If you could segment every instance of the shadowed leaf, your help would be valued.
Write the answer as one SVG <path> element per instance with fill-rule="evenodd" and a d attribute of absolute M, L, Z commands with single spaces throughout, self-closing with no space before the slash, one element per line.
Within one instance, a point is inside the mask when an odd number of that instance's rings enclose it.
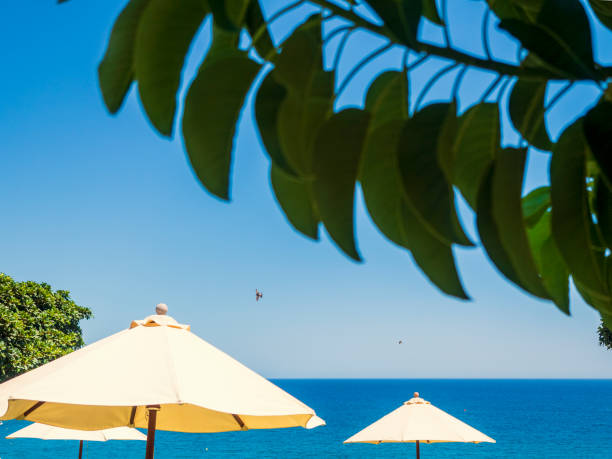
<path fill-rule="evenodd" d="M 296 176 L 296 174 L 284 156 L 280 144 L 278 132 L 278 117 L 281 105 L 287 94 L 287 92 L 283 85 L 277 83 L 270 73 L 264 79 L 257 93 L 255 103 L 255 112 L 257 123 L 264 147 L 270 158 L 276 166 L 291 175 Z"/>
<path fill-rule="evenodd" d="M 514 126 L 529 143 L 535 147 L 542 150 L 550 150 L 553 146 L 546 130 L 544 115 L 545 115 L 544 104 L 547 83 L 546 81 L 524 80 L 519 79 L 512 90 L 509 103 L 509 111 L 510 117 Z"/>
<path fill-rule="evenodd" d="M 451 165 L 445 166 L 452 172 L 453 182 L 459 189 L 472 208 L 476 208 L 477 195 L 481 182 L 486 171 L 491 162 L 495 157 L 500 144 L 499 106 L 494 103 L 482 103 L 472 107 L 461 116 L 458 123 L 456 138 L 453 150 L 454 154 Z"/>
<path fill-rule="evenodd" d="M 313 144 L 320 127 L 331 112 L 333 102 L 334 74 L 323 70 L 321 43 L 320 16 L 315 16 L 307 21 L 284 42 L 282 51 L 276 60 L 276 66 L 272 73 L 273 77 L 287 89 L 288 93 L 281 105 L 278 117 L 278 129 L 281 148 L 291 168 L 303 176 L 311 175 L 313 167 Z"/>
<path fill-rule="evenodd" d="M 417 49 L 417 33 L 422 11 L 422 5 L 420 1 L 386 0 L 369 0 L 368 4 L 384 22 L 385 25 L 394 36 L 402 43 L 413 49 Z"/>
<path fill-rule="evenodd" d="M 585 179 L 587 146 L 582 133 L 582 120 L 578 120 L 564 131 L 554 148 L 551 167 L 552 233 L 556 244 L 574 279 L 589 291 L 589 295 L 594 297 L 609 298 L 607 283 L 602 274 L 598 256 L 594 251 L 591 231 L 592 223 L 587 198 Z"/>
<path fill-rule="evenodd" d="M 318 227 L 319 219 L 313 202 L 312 189 L 312 184 L 288 175 L 274 164 L 272 164 L 270 169 L 271 183 L 277 200 L 292 226 L 301 233 L 313 239 L 318 239 Z"/>
<path fill-rule="evenodd" d="M 595 194 L 595 201 L 594 205 L 597 218 L 597 225 L 607 247 L 612 247 L 612 192 L 608 186 L 600 180 L 596 183 Z"/>
<path fill-rule="evenodd" d="M 179 88 L 185 57 L 195 34 L 208 12 L 205 1 L 199 0 L 183 0 L 179 2 L 172 0 L 150 0 L 149 5 L 143 13 L 136 38 L 135 59 L 135 74 L 143 107 L 154 127 L 164 136 L 172 136 L 176 105 L 176 94 Z"/>
<path fill-rule="evenodd" d="M 215 24 L 226 30 L 235 32 L 239 31 L 243 23 L 250 1 L 248 0 L 207 0 L 214 17 Z"/>
<path fill-rule="evenodd" d="M 456 213 L 454 190 L 447 181 L 442 169 L 438 166 L 437 151 L 439 134 L 451 108 L 451 104 L 432 104 L 417 113 L 405 123 L 398 147 L 398 164 L 404 190 L 411 206 L 429 230 L 447 244 L 454 243 L 471 246 L 472 244 L 460 227 Z"/>
<path fill-rule="evenodd" d="M 186 96 L 182 127 L 185 146 L 194 171 L 201 182 L 211 193 L 223 199 L 229 199 L 229 177 L 235 130 L 246 96 L 259 70 L 260 66 L 248 58 L 244 52 L 230 52 L 227 56 L 205 59 Z"/>
<path fill-rule="evenodd" d="M 273 43 L 258 0 L 250 0 L 245 19 L 246 27 L 252 39 L 255 40 L 254 46 L 261 58 L 265 58 L 276 50 Z"/>
<path fill-rule="evenodd" d="M 394 71 L 388 71 L 379 75 L 371 84 L 367 92 L 365 105 L 367 110 L 371 113 L 372 117 L 370 125 L 370 131 L 392 120 L 407 119 L 408 115 L 408 81 L 405 73 Z"/>
<path fill-rule="evenodd" d="M 612 189 L 612 101 L 603 100 L 592 108 L 585 116 L 583 124 L 585 137 L 596 161 L 608 186 Z"/>
<path fill-rule="evenodd" d="M 506 252 L 522 285 L 531 293 L 542 298 L 550 298 L 543 286 L 531 252 L 524 223 L 521 202 L 521 197 L 526 157 L 526 150 L 507 148 L 499 151 L 493 167 L 493 173 L 491 186 L 492 218 L 496 225 L 500 241 Z M 489 209 L 483 209 L 484 213 Z"/>
<path fill-rule="evenodd" d="M 432 22 L 439 25 L 445 25 L 439 14 L 437 9 L 436 0 L 422 0 L 422 12 L 423 16 Z"/>
<path fill-rule="evenodd" d="M 599 21 L 609 29 L 612 30 L 612 3 L 607 0 L 588 0 L 588 2 Z"/>
<path fill-rule="evenodd" d="M 150 0 L 131 0 L 120 14 L 114 24 L 105 54 L 98 68 L 99 83 L 104 101 L 110 113 L 116 113 L 120 108 L 130 87 L 133 80 L 134 68 L 133 62 L 135 43 L 138 26 L 141 16 Z"/>
<path fill-rule="evenodd" d="M 316 204 L 322 221 L 331 237 L 342 250 L 350 257 L 357 261 L 361 260 L 355 245 L 354 232 L 354 204 L 355 184 L 357 177 L 369 119 L 369 113 L 356 109 L 348 109 L 335 114 L 322 125 L 315 143 L 315 157 L 314 166 L 315 180 L 313 186 Z"/>
<path fill-rule="evenodd" d="M 419 218 L 413 213 L 408 204 L 404 202 L 402 208 L 402 229 L 406 246 L 411 252 L 416 263 L 436 286 L 444 292 L 461 299 L 469 299 L 464 290 L 457 272 L 451 247 L 443 243 L 429 232 L 420 222 Z"/>

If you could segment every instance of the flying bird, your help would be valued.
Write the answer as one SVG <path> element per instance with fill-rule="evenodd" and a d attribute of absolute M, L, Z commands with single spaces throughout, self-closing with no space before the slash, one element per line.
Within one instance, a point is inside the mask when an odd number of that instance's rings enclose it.
<path fill-rule="evenodd" d="M 263 295 L 257 288 L 256 290 L 256 301 L 259 301 L 263 296 Z"/>

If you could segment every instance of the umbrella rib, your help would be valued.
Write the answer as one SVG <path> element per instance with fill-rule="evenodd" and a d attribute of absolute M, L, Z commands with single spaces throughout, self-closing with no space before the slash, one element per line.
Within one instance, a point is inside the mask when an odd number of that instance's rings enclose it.
<path fill-rule="evenodd" d="M 24 419 L 34 411 L 44 404 L 46 402 L 42 401 L 38 401 L 38 402 L 28 409 L 23 413 L 23 417 Z"/>
<path fill-rule="evenodd" d="M 243 420 L 241 419 L 239 415 L 233 414 L 232 415 L 233 417 L 236 421 L 241 429 L 241 430 L 245 430 L 245 424 Z"/>
<path fill-rule="evenodd" d="M 134 421 L 137 407 L 135 406 L 133 406 L 131 410 L 129 424 L 130 427 L 134 427 Z"/>

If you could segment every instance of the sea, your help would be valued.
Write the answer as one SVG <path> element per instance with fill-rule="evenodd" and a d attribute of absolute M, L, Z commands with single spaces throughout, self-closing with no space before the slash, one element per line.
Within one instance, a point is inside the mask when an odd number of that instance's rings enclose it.
<path fill-rule="evenodd" d="M 310 430 L 298 428 L 205 434 L 192 434 L 158 431 L 156 435 L 155 458 L 415 458 L 415 444 L 342 444 L 345 439 L 394 409 L 418 391 L 423 398 L 496 440 L 496 444 L 484 443 L 477 444 L 443 443 L 421 445 L 421 458 L 612 458 L 612 380 L 505 380 L 353 379 L 281 379 L 272 381 L 316 410 L 317 414 L 326 420 L 327 425 Z M 0 459 L 55 458 L 78 458 L 78 441 L 49 441 L 29 439 L 4 439 L 7 435 L 26 425 L 25 421 L 5 421 L 0 427 Z M 83 458 L 116 459 L 144 458 L 145 441 L 110 441 L 105 443 L 85 442 Z"/>

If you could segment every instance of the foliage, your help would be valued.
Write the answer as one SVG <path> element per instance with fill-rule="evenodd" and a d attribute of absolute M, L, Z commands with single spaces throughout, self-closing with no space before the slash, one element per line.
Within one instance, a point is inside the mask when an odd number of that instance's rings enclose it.
<path fill-rule="evenodd" d="M 612 349 L 612 330 L 606 326 L 603 320 L 598 329 L 598 334 L 599 344 L 604 347 L 608 349 Z"/>
<path fill-rule="evenodd" d="M 77 349 L 83 345 L 82 335 L 79 320 L 91 318 L 92 314 L 88 308 L 79 306 L 72 301 L 68 291 L 62 290 L 53 291 L 50 285 L 43 283 L 29 282 L 16 282 L 10 277 L 0 272 L 0 382 L 18 375 Z"/>
<path fill-rule="evenodd" d="M 199 27 L 206 21 L 213 21 L 211 46 L 185 96 L 181 122 L 184 145 L 196 175 L 208 191 L 222 199 L 229 199 L 231 164 L 237 120 L 244 109 L 247 94 L 254 93 L 254 111 L 263 144 L 270 160 L 271 183 L 279 204 L 294 229 L 317 240 L 321 223 L 340 249 L 354 260 L 362 260 L 354 236 L 354 193 L 359 183 L 372 220 L 390 241 L 408 250 L 429 279 L 447 294 L 467 299 L 454 262 L 453 248 L 474 245 L 464 233 L 455 208 L 456 194 L 461 193 L 476 214 L 480 242 L 495 265 L 506 278 L 531 295 L 551 301 L 568 314 L 570 277 L 586 301 L 605 315 L 612 315 L 612 203 L 612 105 L 604 92 L 612 70 L 593 59 L 594 35 L 586 8 L 591 8 L 601 27 L 612 28 L 612 8 L 606 0 L 483 0 L 482 31 L 483 58 L 454 47 L 445 0 L 303 0 L 291 2 L 267 18 L 258 0 L 130 0 L 116 22 L 98 72 L 105 102 L 112 113 L 118 112 L 131 84 L 136 81 L 143 108 L 154 128 L 163 136 L 172 136 L 185 55 Z M 601 91 L 601 100 L 584 116 L 575 120 L 555 142 L 546 129 L 546 115 L 578 82 L 589 82 Z M 386 71 L 370 83 L 364 108 L 335 111 L 335 102 L 363 66 L 393 49 L 405 50 L 397 71 Z M 335 72 L 350 37 L 358 29 L 382 41 L 379 49 L 367 55 L 339 82 Z M 551 153 L 550 185 L 522 196 L 526 161 L 532 147 Z M 456 108 L 463 75 L 469 67 L 498 75 L 493 84 L 482 88 L 480 101 L 460 114 Z M 319 11 L 308 16 L 280 43 L 268 27 L 284 14 L 295 11 L 306 3 Z M 447 63 L 421 88 L 414 107 L 408 104 L 411 73 L 417 67 L 432 61 Z M 513 63 L 496 58 L 489 43 L 492 32 L 513 38 L 519 51 Z M 456 80 L 449 100 L 423 106 L 428 90 L 447 74 Z M 511 147 L 501 146 L 501 107 L 505 108 L 522 141 Z M 439 29 L 446 43 L 441 45 L 422 40 L 417 32 L 425 20 Z M 552 81 L 566 83 L 547 103 Z M 325 34 L 323 24 L 337 25 Z"/>

